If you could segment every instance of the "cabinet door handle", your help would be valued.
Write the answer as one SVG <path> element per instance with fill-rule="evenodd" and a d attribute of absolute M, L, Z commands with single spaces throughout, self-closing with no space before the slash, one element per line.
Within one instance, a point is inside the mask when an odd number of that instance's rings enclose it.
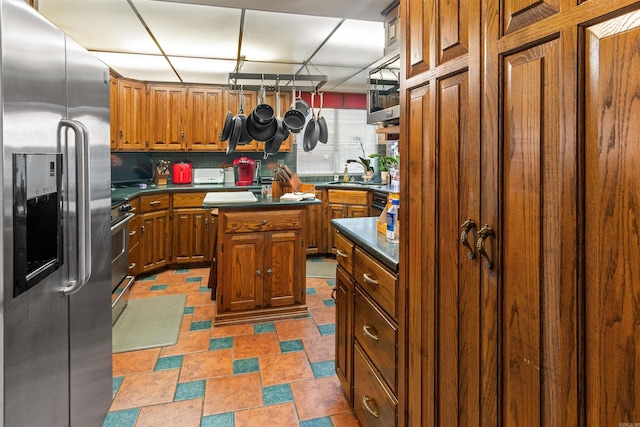
<path fill-rule="evenodd" d="M 374 408 L 372 408 L 370 404 L 375 402 L 373 398 L 367 395 L 364 395 L 362 399 L 362 404 L 363 408 L 373 416 L 377 419 L 379 417 L 379 413 L 378 409 Z"/>
<path fill-rule="evenodd" d="M 371 277 L 368 273 L 364 273 L 363 276 L 363 280 L 367 283 L 375 285 L 378 285 L 379 283 L 379 282 Z"/>
<path fill-rule="evenodd" d="M 256 274 L 257 276 L 261 275 L 261 271 L 260 270 L 256 270 Z"/>
<path fill-rule="evenodd" d="M 270 268 L 266 270 L 267 274 L 271 275 L 273 272 L 271 268 Z"/>
<path fill-rule="evenodd" d="M 148 205 L 151 205 L 152 206 L 161 204 L 161 201 L 153 201 L 148 203 L 150 204 Z"/>
<path fill-rule="evenodd" d="M 483 258 L 485 258 L 484 267 L 490 270 L 493 268 L 493 263 L 491 259 L 487 253 L 484 248 L 484 242 L 488 237 L 496 235 L 492 230 L 486 223 L 478 232 L 479 237 L 476 244 L 476 247 Z"/>
<path fill-rule="evenodd" d="M 120 137 L 121 139 L 123 136 L 123 130 L 121 130 L 119 131 Z"/>
<path fill-rule="evenodd" d="M 133 269 L 134 267 L 135 269 L 136 263 L 133 263 L 129 265 L 129 270 Z"/>
<path fill-rule="evenodd" d="M 130 231 L 129 234 L 130 237 L 135 235 L 136 233 L 136 231 Z"/>
<path fill-rule="evenodd" d="M 338 249 L 336 251 L 336 255 L 344 258 L 348 258 L 348 254 L 344 253 L 342 250 Z"/>
<path fill-rule="evenodd" d="M 364 335 L 374 340 L 375 341 L 379 341 L 380 337 L 379 336 L 376 332 L 374 327 L 370 325 L 365 324 L 362 329 Z"/>
<path fill-rule="evenodd" d="M 205 226 L 209 225 L 208 224 L 208 218 L 205 218 Z"/>
<path fill-rule="evenodd" d="M 267 220 L 265 219 L 263 219 L 262 222 L 262 224 L 267 224 Z"/>
<path fill-rule="evenodd" d="M 145 227 L 143 226 L 141 226 L 141 232 L 144 233 L 145 231 Z"/>
<path fill-rule="evenodd" d="M 475 253 L 467 238 L 469 231 L 476 227 L 475 222 L 469 217 L 461 226 L 463 230 L 460 236 L 460 241 L 468 250 L 467 257 L 472 260 L 475 256 Z"/>
<path fill-rule="evenodd" d="M 334 287 L 331 292 L 331 297 L 335 302 L 336 298 L 336 295 L 337 287 Z"/>

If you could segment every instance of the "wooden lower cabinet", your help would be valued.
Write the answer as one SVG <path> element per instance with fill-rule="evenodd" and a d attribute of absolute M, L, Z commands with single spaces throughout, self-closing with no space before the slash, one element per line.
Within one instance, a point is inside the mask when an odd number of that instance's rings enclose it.
<path fill-rule="evenodd" d="M 169 265 L 170 237 L 170 226 L 169 217 L 170 199 L 169 194 L 164 193 L 162 194 L 144 195 L 139 198 L 140 208 L 140 272 L 144 273 L 168 266 Z"/>
<path fill-rule="evenodd" d="M 306 251 L 307 255 L 313 255 L 323 253 L 325 252 L 323 244 L 324 240 L 324 227 L 323 208 L 322 203 L 318 205 L 311 205 L 307 206 L 307 216 L 306 239 Z M 315 192 L 317 200 L 324 200 L 323 197 L 326 197 L 326 190 L 316 190 Z"/>
<path fill-rule="evenodd" d="M 307 314 L 306 299 L 306 256 L 303 235 L 306 213 L 304 208 L 295 207 L 291 209 L 248 211 L 219 210 L 218 277 L 216 324 L 223 324 L 303 316 Z"/>
<path fill-rule="evenodd" d="M 211 229 L 215 224 L 211 209 L 186 208 L 188 209 L 174 209 L 172 216 L 172 243 L 171 262 L 177 264 L 188 264 L 209 263 L 213 252 L 210 242 L 213 241 Z"/>
<path fill-rule="evenodd" d="M 332 219 L 341 218 L 360 218 L 369 216 L 370 196 L 367 190 L 330 190 L 328 192 L 328 210 L 327 225 Z M 326 235 L 328 240 L 327 245 L 327 251 L 331 253 L 336 253 L 335 240 L 336 230 L 332 227 L 329 224 L 327 228 L 328 233 Z"/>
<path fill-rule="evenodd" d="M 135 277 L 141 272 L 140 259 L 140 247 L 141 221 L 139 211 L 139 198 L 135 198 L 128 203 L 132 206 L 131 212 L 135 215 L 129 222 L 129 254 L 128 252 L 129 265 L 128 274 Z"/>
<path fill-rule="evenodd" d="M 336 352 L 335 360 L 336 372 L 347 398 L 362 425 L 386 427 L 398 425 L 398 386 L 399 371 L 402 367 L 398 359 L 399 328 L 397 317 L 398 306 L 397 291 L 397 274 L 339 232 L 336 237 L 338 267 L 336 275 Z"/>

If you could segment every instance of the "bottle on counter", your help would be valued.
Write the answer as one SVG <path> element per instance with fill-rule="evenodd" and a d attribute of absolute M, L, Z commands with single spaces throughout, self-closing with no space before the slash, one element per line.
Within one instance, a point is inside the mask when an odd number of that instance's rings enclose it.
<path fill-rule="evenodd" d="M 393 192 L 399 192 L 400 188 L 400 172 L 398 168 L 393 168 L 390 172 L 390 191 Z"/>
<path fill-rule="evenodd" d="M 387 212 L 387 219 L 386 238 L 388 242 L 395 243 L 399 242 L 398 216 L 399 204 L 399 199 L 393 199 L 391 208 Z"/>

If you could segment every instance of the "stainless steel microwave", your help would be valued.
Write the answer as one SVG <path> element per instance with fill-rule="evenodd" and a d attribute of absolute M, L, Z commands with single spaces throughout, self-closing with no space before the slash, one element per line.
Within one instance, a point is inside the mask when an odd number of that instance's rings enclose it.
<path fill-rule="evenodd" d="M 400 64 L 400 57 L 397 51 L 384 57 L 375 63 L 373 67 L 368 70 L 367 81 L 367 123 L 370 124 L 394 120 L 398 120 L 400 115 L 400 95 L 399 86 Z"/>

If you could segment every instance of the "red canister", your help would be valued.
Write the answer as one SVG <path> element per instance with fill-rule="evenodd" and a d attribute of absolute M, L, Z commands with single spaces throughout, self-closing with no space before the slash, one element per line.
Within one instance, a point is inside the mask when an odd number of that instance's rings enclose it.
<path fill-rule="evenodd" d="M 173 164 L 173 184 L 190 184 L 192 181 L 192 164 L 188 160 L 184 160 Z"/>

